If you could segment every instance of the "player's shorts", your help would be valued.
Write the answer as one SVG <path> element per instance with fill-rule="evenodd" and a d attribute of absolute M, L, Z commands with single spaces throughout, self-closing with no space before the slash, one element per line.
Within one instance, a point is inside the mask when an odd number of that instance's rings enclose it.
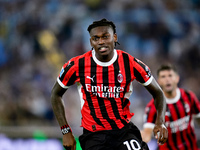
<path fill-rule="evenodd" d="M 142 141 L 141 135 L 139 129 L 132 123 L 127 124 L 124 128 L 116 130 L 110 130 L 94 132 L 91 132 L 85 129 L 83 130 L 83 134 L 79 137 L 80 145 L 81 143 L 82 150 L 149 150 L 149 149 L 146 143 Z"/>

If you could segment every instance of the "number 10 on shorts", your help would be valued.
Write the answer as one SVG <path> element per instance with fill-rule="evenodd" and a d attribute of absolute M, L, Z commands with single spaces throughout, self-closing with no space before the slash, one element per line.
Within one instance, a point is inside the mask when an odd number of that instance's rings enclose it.
<path fill-rule="evenodd" d="M 129 144 L 129 141 L 126 141 L 122 143 L 125 145 L 126 145 L 128 150 L 140 150 L 141 149 L 140 145 L 136 140 L 132 139 Z"/>

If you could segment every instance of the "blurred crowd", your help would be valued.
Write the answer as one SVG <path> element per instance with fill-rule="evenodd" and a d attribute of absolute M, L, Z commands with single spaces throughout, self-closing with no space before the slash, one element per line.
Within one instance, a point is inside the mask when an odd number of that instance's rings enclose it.
<path fill-rule="evenodd" d="M 116 48 L 126 51 L 141 60 L 150 67 L 153 74 L 156 78 L 156 71 L 160 64 L 168 62 L 173 63 L 177 68 L 181 76 L 180 86 L 196 93 L 197 97 L 200 99 L 200 30 L 200 1 L 196 0 L 112 0 L 108 1 L 104 0 L 38 0 L 31 1 L 23 0 L 1 0 L 0 3 L 0 126 L 41 125 L 53 126 L 58 125 L 53 114 L 50 102 L 50 95 L 52 87 L 56 79 L 63 64 L 70 58 L 91 50 L 87 28 L 94 20 L 98 20 L 105 18 L 112 21 L 116 24 L 119 44 Z M 78 96 L 76 86 L 71 87 L 64 98 L 68 120 L 72 128 L 76 129 L 75 134 L 80 134 L 80 105 Z M 142 128 L 142 116 L 144 112 L 144 107 L 151 97 L 141 85 L 135 81 L 133 95 L 130 97 L 132 110 L 135 114 L 133 121 Z"/>

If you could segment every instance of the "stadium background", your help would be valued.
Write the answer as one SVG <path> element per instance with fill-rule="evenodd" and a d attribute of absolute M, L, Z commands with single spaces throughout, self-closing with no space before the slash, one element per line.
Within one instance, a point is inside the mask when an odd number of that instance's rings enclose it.
<path fill-rule="evenodd" d="M 70 58 L 83 53 L 91 49 L 89 42 L 89 35 L 86 30 L 88 26 L 92 21 L 101 19 L 105 17 L 110 20 L 114 21 L 117 27 L 118 40 L 120 44 L 117 48 L 125 50 L 145 63 L 150 67 L 153 74 L 156 78 L 156 70 L 161 63 L 170 62 L 176 65 L 179 71 L 181 77 L 180 86 L 187 89 L 194 91 L 199 99 L 200 99 L 200 25 L 200 0 L 112 0 L 108 1 L 104 0 L 38 0 L 31 1 L 23 0 L 1 0 L 0 3 L 0 150 L 59 150 L 63 149 L 61 143 L 62 136 L 57 123 L 53 115 L 50 103 L 50 95 L 51 89 L 60 70 L 62 65 Z M 68 121 L 76 137 L 82 133 L 80 126 L 80 103 L 77 93 L 76 84 L 69 89 L 64 97 Z M 134 91 L 131 97 L 131 109 L 135 114 L 132 120 L 140 129 L 142 128 L 144 108 L 151 97 L 141 85 L 134 81 Z M 200 144 L 200 128 L 196 128 L 197 137 Z M 154 147 L 155 141 L 152 141 L 151 146 Z M 81 149 L 78 145 L 76 149 Z"/>

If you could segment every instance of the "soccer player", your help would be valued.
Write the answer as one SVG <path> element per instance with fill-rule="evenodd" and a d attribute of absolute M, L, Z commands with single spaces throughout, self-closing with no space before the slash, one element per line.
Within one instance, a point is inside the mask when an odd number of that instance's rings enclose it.
<path fill-rule="evenodd" d="M 163 145 L 159 145 L 159 150 L 198 150 L 196 137 L 194 131 L 192 120 L 193 116 L 196 115 L 196 119 L 198 124 L 200 125 L 200 103 L 194 93 L 190 91 L 185 90 L 181 88 L 178 88 L 179 77 L 178 73 L 176 69 L 173 65 L 168 64 L 164 65 L 161 65 L 157 72 L 158 78 L 158 82 L 163 90 L 166 97 L 167 106 L 165 116 L 165 124 L 168 130 L 168 141 Z M 142 132 L 142 137 L 145 142 L 150 142 L 152 133 L 155 123 L 156 119 L 156 109 L 154 105 L 154 100 L 152 99 L 147 105 L 145 109 L 145 119 L 144 128 Z"/>
<path fill-rule="evenodd" d="M 130 120 L 133 115 L 130 111 L 129 108 L 130 103 L 129 98 L 133 90 L 132 87 L 132 81 L 136 79 L 140 83 L 145 86 L 155 99 L 155 106 L 158 113 L 154 129 L 154 132 L 160 144 L 166 142 L 168 136 L 166 127 L 164 125 L 164 118 L 166 103 L 163 91 L 157 83 L 151 73 L 149 67 L 139 60 L 121 50 L 117 50 L 114 48 L 117 41 L 116 27 L 114 23 L 105 19 L 93 22 L 88 28 L 88 31 L 90 35 L 90 43 L 93 48 L 89 51 L 82 55 L 72 58 L 66 63 L 63 66 L 55 84 L 52 90 L 51 99 L 52 107 L 63 134 L 63 145 L 66 149 L 75 150 L 76 145 L 72 131 L 66 119 L 62 97 L 65 92 L 72 84 L 77 83 L 78 91 L 80 95 L 82 120 L 83 133 L 79 138 L 80 143 L 83 150 L 130 150 L 149 149 L 146 143 L 142 141 L 141 135 L 138 129 Z M 157 137 L 157 133 L 159 133 L 160 137 Z"/>

